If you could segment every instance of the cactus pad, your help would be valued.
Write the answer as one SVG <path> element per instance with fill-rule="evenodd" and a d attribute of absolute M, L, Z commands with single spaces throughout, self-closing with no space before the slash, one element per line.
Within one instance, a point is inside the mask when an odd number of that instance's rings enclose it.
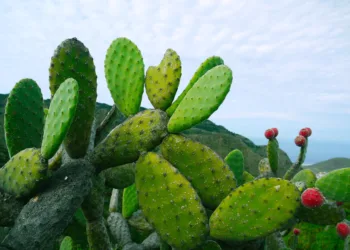
<path fill-rule="evenodd" d="M 160 144 L 162 140 L 167 134 L 166 128 L 168 119 L 166 113 L 160 110 L 145 110 L 131 117 L 113 129 L 105 139 L 95 147 L 92 157 L 92 162 L 94 166 L 101 170 L 108 168 L 131 163 L 137 160 L 141 152 L 146 152 L 151 150 Z"/>
<path fill-rule="evenodd" d="M 267 146 L 267 154 L 271 170 L 275 175 L 277 172 L 277 171 L 279 163 L 279 144 L 276 138 L 272 138 L 274 139 L 270 139 Z"/>
<path fill-rule="evenodd" d="M 69 236 L 65 236 L 61 242 L 59 250 L 74 250 L 74 244 L 73 239 Z"/>
<path fill-rule="evenodd" d="M 41 149 L 41 153 L 44 158 L 48 160 L 55 155 L 65 137 L 68 130 L 74 118 L 78 101 L 79 93 L 79 89 L 78 84 L 75 80 L 70 78 L 64 81 L 56 92 L 51 102 L 48 114 L 46 118 L 44 133 Z"/>
<path fill-rule="evenodd" d="M 134 163 L 130 163 L 132 164 L 127 164 L 120 166 L 110 168 L 103 171 L 106 179 L 106 186 L 116 189 L 123 189 L 133 184 L 135 180 L 134 165 Z"/>
<path fill-rule="evenodd" d="M 198 142 L 192 140 L 180 135 L 175 135 L 173 134 L 166 137 L 161 144 L 161 151 L 164 158 L 180 171 L 191 183 L 196 190 L 204 205 L 209 208 L 215 209 L 220 203 L 236 186 L 236 180 L 233 173 L 223 159 L 215 152 L 208 147 Z"/>
<path fill-rule="evenodd" d="M 262 178 L 245 184 L 241 186 L 228 195 L 214 212 L 210 218 L 210 235 L 214 238 L 221 240 L 236 241 L 244 241 L 251 240 L 266 236 L 276 231 L 281 229 L 288 224 L 293 217 L 300 205 L 300 193 L 296 187 L 291 182 L 277 178 Z"/>
<path fill-rule="evenodd" d="M 343 208 L 336 205 L 336 204 L 327 203 L 319 207 L 313 208 L 312 209 L 301 206 L 296 215 L 299 219 L 305 222 L 311 223 L 319 225 L 335 225 L 339 222 L 343 221 L 346 217 L 346 216 L 345 212 Z"/>
<path fill-rule="evenodd" d="M 195 125 L 209 118 L 219 107 L 223 102 L 230 89 L 233 77 L 231 69 L 224 65 L 219 65 L 208 71 L 198 80 L 188 92 L 171 117 L 168 124 L 168 131 L 171 133 L 177 133 L 190 128 Z"/>
<path fill-rule="evenodd" d="M 259 161 L 258 168 L 260 175 L 266 175 L 271 172 L 271 168 L 270 165 L 268 158 L 264 158 Z"/>
<path fill-rule="evenodd" d="M 233 173 L 237 181 L 237 185 L 239 185 L 243 184 L 244 180 L 243 178 L 244 166 L 244 158 L 243 154 L 240 150 L 236 149 L 234 150 L 233 150 L 225 157 L 225 161 L 230 168 Z"/>
<path fill-rule="evenodd" d="M 140 156 L 136 164 L 136 187 L 138 194 L 139 204 L 146 218 L 155 229 L 159 236 L 172 247 L 185 250 L 195 248 L 204 242 L 205 238 L 208 234 L 208 218 L 199 198 L 192 186 L 181 173 L 162 157 L 152 152 Z"/>
<path fill-rule="evenodd" d="M 95 108 L 97 96 L 97 78 L 93 59 L 84 44 L 75 38 L 64 40 L 57 48 L 51 60 L 50 70 L 49 68 L 50 76 L 50 86 L 51 96 L 53 97 L 59 87 L 66 79 L 71 78 L 75 79 L 78 83 L 79 87 L 79 99 L 75 117 L 68 131 L 64 141 L 65 149 L 71 158 L 80 158 L 85 156 L 89 143 L 92 125 L 93 124 Z"/>
<path fill-rule="evenodd" d="M 295 183 L 298 182 L 304 182 L 307 188 L 311 188 L 315 186 L 315 183 L 317 179 L 315 174 L 309 169 L 304 169 L 299 172 L 292 178 L 291 182 Z"/>
<path fill-rule="evenodd" d="M 217 56 L 214 56 L 207 58 L 200 66 L 195 73 L 191 79 L 189 83 L 185 89 L 181 94 L 176 100 L 166 111 L 169 116 L 171 116 L 179 105 L 188 92 L 198 80 L 201 77 L 209 70 L 216 66 L 224 64 L 224 63 L 223 59 Z"/>
<path fill-rule="evenodd" d="M 122 212 L 122 214 L 124 218 L 128 218 L 135 212 L 139 209 L 139 205 L 137 195 L 136 189 L 136 185 L 134 184 L 124 189 L 123 192 Z"/>
<path fill-rule="evenodd" d="M 21 79 L 14 87 L 8 97 L 5 109 L 4 123 L 6 143 L 10 157 L 27 148 L 39 148 L 42 140 L 44 124 L 44 114 L 43 99 L 40 87 L 37 84 L 33 79 Z"/>
<path fill-rule="evenodd" d="M 244 183 L 250 182 L 250 181 L 254 180 L 254 176 L 249 173 L 250 172 L 244 171 L 243 174 L 243 179 Z"/>
<path fill-rule="evenodd" d="M 47 177 L 47 168 L 48 170 L 47 162 L 41 157 L 40 153 L 40 149 L 30 148 L 21 151 L 11 158 L 0 170 L 0 189 L 19 198 L 28 196 L 34 193 L 40 186 Z"/>
<path fill-rule="evenodd" d="M 182 72 L 181 69 L 181 62 L 180 58 L 176 52 L 171 49 L 167 49 L 163 58 L 161 62 L 158 66 L 150 66 L 146 73 L 146 79 L 145 83 L 146 91 L 148 97 L 154 108 L 158 109 L 165 110 L 170 106 L 176 94 L 179 85 Z"/>
<path fill-rule="evenodd" d="M 139 49 L 133 42 L 126 38 L 117 38 L 112 43 L 108 49 L 105 59 L 104 65 L 106 81 L 114 102 L 120 111 L 126 116 L 134 115 L 139 112 L 144 88 L 144 65 L 143 58 Z"/>
<path fill-rule="evenodd" d="M 343 168 L 341 169 L 333 170 L 327 174 L 316 181 L 315 186 L 322 192 L 325 197 L 332 200 L 345 202 L 350 201 L 350 168 Z"/>

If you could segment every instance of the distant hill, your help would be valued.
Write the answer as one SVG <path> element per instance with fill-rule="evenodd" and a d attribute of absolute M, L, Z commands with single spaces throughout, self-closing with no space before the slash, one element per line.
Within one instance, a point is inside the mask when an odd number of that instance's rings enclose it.
<path fill-rule="evenodd" d="M 303 168 L 307 168 L 312 170 L 314 173 L 325 172 L 329 172 L 337 169 L 350 167 L 350 159 L 348 158 L 344 158 L 338 157 L 340 158 L 334 158 L 324 161 L 312 165 L 304 166 L 303 167 Z"/>
<path fill-rule="evenodd" d="M 218 153 L 223 159 L 232 149 L 237 149 L 241 150 L 245 158 L 245 169 L 254 175 L 258 175 L 258 164 L 261 159 L 267 156 L 266 153 L 266 146 L 260 146 L 256 145 L 249 139 L 241 135 L 231 132 L 222 126 L 215 124 L 209 120 L 206 120 L 192 128 L 183 132 L 183 134 L 208 146 Z M 4 113 L 4 109 L 6 102 L 7 95 L 0 94 L 0 131 L 1 129 L 0 138 L 0 167 L 8 161 L 8 154 L 5 145 L 3 122 Z M 280 167 L 278 171 L 278 176 L 282 176 L 285 171 L 290 167 L 292 163 L 289 157 L 284 151 L 280 150 L 279 154 L 280 162 Z M 106 136 L 111 129 L 125 120 L 125 117 L 118 111 L 113 117 L 112 121 L 108 123 L 99 140 Z M 96 118 L 98 122 L 101 122 L 112 106 L 106 105 L 108 104 L 97 103 L 96 108 Z M 50 100 L 45 100 L 45 106 L 49 105 Z"/>

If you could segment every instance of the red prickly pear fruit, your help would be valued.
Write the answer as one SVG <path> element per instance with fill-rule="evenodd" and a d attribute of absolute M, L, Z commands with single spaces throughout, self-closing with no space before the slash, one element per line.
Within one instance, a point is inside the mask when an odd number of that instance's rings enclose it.
<path fill-rule="evenodd" d="M 267 129 L 265 132 L 265 137 L 270 140 L 271 138 L 272 140 L 275 136 L 275 134 L 273 130 L 274 129 Z"/>
<path fill-rule="evenodd" d="M 349 235 L 350 235 L 350 227 L 347 223 L 343 222 L 336 224 L 336 229 L 339 236 L 344 239 Z"/>
<path fill-rule="evenodd" d="M 345 203 L 343 202 L 338 202 L 340 201 L 336 202 L 337 207 L 338 206 L 341 206 Z"/>
<path fill-rule="evenodd" d="M 301 135 L 305 137 L 306 138 L 310 136 L 311 136 L 312 132 L 313 131 L 309 128 L 304 128 L 300 130 L 299 135 Z"/>
<path fill-rule="evenodd" d="M 298 236 L 300 233 L 300 229 L 296 228 L 294 228 L 293 233 L 294 235 Z"/>
<path fill-rule="evenodd" d="M 302 193 L 301 198 L 302 205 L 308 208 L 314 208 L 322 206 L 324 202 L 324 198 L 321 192 L 316 188 L 308 188 Z"/>
<path fill-rule="evenodd" d="M 296 137 L 295 140 L 294 139 L 296 145 L 300 147 L 304 146 L 306 142 L 306 138 L 304 136 L 300 135 Z"/>
<path fill-rule="evenodd" d="M 277 137 L 279 132 L 277 128 L 272 128 L 273 131 L 275 135 L 275 137 Z"/>

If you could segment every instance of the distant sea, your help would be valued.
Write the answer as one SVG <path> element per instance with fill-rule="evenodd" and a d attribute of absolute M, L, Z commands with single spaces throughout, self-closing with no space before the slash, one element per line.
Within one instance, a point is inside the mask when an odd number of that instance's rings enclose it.
<path fill-rule="evenodd" d="M 328 141 L 312 140 L 311 136 L 310 138 L 308 147 L 307 154 L 304 165 L 311 165 L 323 161 L 333 158 L 340 157 L 350 158 L 350 143 L 346 142 Z M 297 159 L 299 152 L 299 148 L 294 143 L 294 139 L 288 139 L 290 140 L 282 139 L 278 138 L 279 144 L 281 149 L 287 153 L 293 163 Z M 248 138 L 251 140 L 257 145 L 266 145 L 268 141 L 264 138 L 258 138 L 260 139 L 252 138 Z"/>

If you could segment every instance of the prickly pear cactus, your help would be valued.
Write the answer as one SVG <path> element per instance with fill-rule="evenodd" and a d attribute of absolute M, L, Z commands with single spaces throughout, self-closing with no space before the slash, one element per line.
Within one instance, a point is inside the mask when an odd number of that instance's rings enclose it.
<path fill-rule="evenodd" d="M 137 185 L 133 184 L 123 190 L 123 199 L 122 210 L 122 214 L 124 218 L 128 218 L 132 216 L 131 215 L 139 209 L 139 202 L 138 202 L 136 186 Z"/>
<path fill-rule="evenodd" d="M 75 38 L 71 38 L 64 41 L 57 47 L 51 60 L 51 64 L 49 70 L 50 74 L 49 78 L 51 95 L 53 97 L 59 87 L 66 79 L 71 78 L 75 79 L 78 83 L 79 87 L 79 99 L 75 117 L 70 127 L 64 142 L 65 148 L 71 158 L 80 158 L 85 156 L 89 143 L 94 116 L 97 94 L 97 77 L 93 60 L 88 50 L 82 42 Z"/>
<path fill-rule="evenodd" d="M 104 63 L 105 75 L 106 81 L 114 102 L 120 111 L 126 116 L 134 115 L 139 112 L 144 88 L 144 64 L 142 54 L 136 45 L 129 39 L 122 37 L 114 40 L 108 49 Z"/>
<path fill-rule="evenodd" d="M 47 178 L 47 170 L 48 168 L 47 161 L 44 160 L 40 154 L 40 149 L 30 148 L 21 151 L 14 156 L 6 163 L 4 167 L 0 168 L 0 189 L 19 198 L 28 196 L 34 193 L 41 185 Z"/>
<path fill-rule="evenodd" d="M 172 105 L 166 110 L 167 113 L 170 117 L 174 113 L 177 108 L 188 92 L 199 79 L 201 77 L 209 70 L 215 67 L 216 66 L 224 64 L 224 63 L 223 59 L 217 56 L 213 56 L 208 58 L 200 65 L 200 66 L 195 73 L 191 79 L 189 83 L 185 89 Z"/>
<path fill-rule="evenodd" d="M 44 134 L 41 149 L 41 153 L 44 158 L 48 160 L 55 155 L 65 137 L 68 130 L 71 125 L 75 115 L 78 102 L 79 93 L 79 89 L 78 84 L 75 80 L 70 78 L 64 81 L 56 92 L 51 102 L 47 117 L 45 123 Z"/>
<path fill-rule="evenodd" d="M 311 188 L 315 186 L 315 183 L 317 179 L 315 174 L 309 169 L 304 169 L 297 173 L 291 180 L 291 182 L 295 183 L 298 182 L 304 182 L 307 188 Z"/>
<path fill-rule="evenodd" d="M 236 186 L 236 180 L 233 173 L 223 159 L 208 147 L 198 142 L 192 140 L 180 135 L 171 134 L 164 139 L 161 145 L 161 150 L 163 157 L 181 172 L 190 182 L 196 190 L 204 205 L 209 208 L 215 209 L 220 203 Z"/>
<path fill-rule="evenodd" d="M 145 110 L 130 118 L 112 130 L 104 140 L 95 147 L 91 160 L 94 166 L 101 170 L 134 162 L 139 158 L 141 152 L 146 152 L 151 150 L 160 144 L 162 140 L 167 134 L 166 126 L 168 121 L 166 113 L 160 110 Z"/>
<path fill-rule="evenodd" d="M 272 138 L 274 139 L 270 139 L 267 146 L 267 154 L 269 161 L 270 166 L 273 173 L 276 174 L 278 169 L 279 161 L 279 144 L 276 138 Z"/>
<path fill-rule="evenodd" d="M 319 207 L 311 208 L 307 208 L 303 206 L 301 206 L 296 215 L 301 221 L 307 222 L 319 225 L 334 225 L 340 222 L 346 218 L 346 214 L 343 208 L 331 203 L 326 203 Z"/>
<path fill-rule="evenodd" d="M 213 238 L 226 241 L 245 241 L 252 240 L 263 237 L 283 228 L 294 216 L 300 205 L 299 197 L 300 193 L 296 187 L 291 182 L 277 178 L 262 178 L 243 185 L 236 189 L 226 197 L 210 217 L 210 234 Z"/>
<path fill-rule="evenodd" d="M 233 150 L 225 157 L 225 161 L 228 165 L 234 174 L 235 177 L 237 181 L 237 185 L 242 185 L 244 181 L 243 177 L 244 167 L 244 158 L 243 154 L 240 150 L 236 149 L 234 150 Z"/>
<path fill-rule="evenodd" d="M 158 109 L 165 110 L 170 106 L 176 94 L 179 85 L 182 72 L 181 69 L 181 61 L 179 55 L 175 51 L 171 49 L 167 49 L 162 60 L 158 66 L 150 66 L 146 73 L 146 79 L 145 83 L 146 91 L 148 98 L 152 104 L 154 108 Z"/>
<path fill-rule="evenodd" d="M 333 170 L 324 176 L 320 178 L 316 181 L 315 185 L 323 194 L 326 198 L 331 199 L 337 201 L 347 202 L 350 201 L 350 168 L 343 168 L 341 169 Z"/>
<path fill-rule="evenodd" d="M 187 129 L 209 118 L 218 108 L 223 102 L 230 89 L 233 78 L 231 69 L 224 65 L 219 65 L 209 70 L 201 77 L 199 79 L 188 92 L 171 117 L 168 124 L 168 131 L 171 133 L 177 133 Z"/>
<path fill-rule="evenodd" d="M 139 204 L 146 218 L 155 229 L 159 236 L 170 245 L 175 248 L 186 250 L 194 248 L 203 243 L 208 233 L 208 218 L 200 199 L 188 180 L 182 174 L 160 155 L 153 152 L 142 155 L 136 163 L 136 187 L 138 195 Z"/>
<path fill-rule="evenodd" d="M 19 81 L 13 88 L 8 97 L 5 109 L 4 122 L 5 134 L 5 138 L 10 158 L 26 148 L 39 148 L 41 144 L 43 134 L 44 122 L 44 114 L 43 99 L 40 87 L 37 84 L 34 80 L 25 78 Z"/>

